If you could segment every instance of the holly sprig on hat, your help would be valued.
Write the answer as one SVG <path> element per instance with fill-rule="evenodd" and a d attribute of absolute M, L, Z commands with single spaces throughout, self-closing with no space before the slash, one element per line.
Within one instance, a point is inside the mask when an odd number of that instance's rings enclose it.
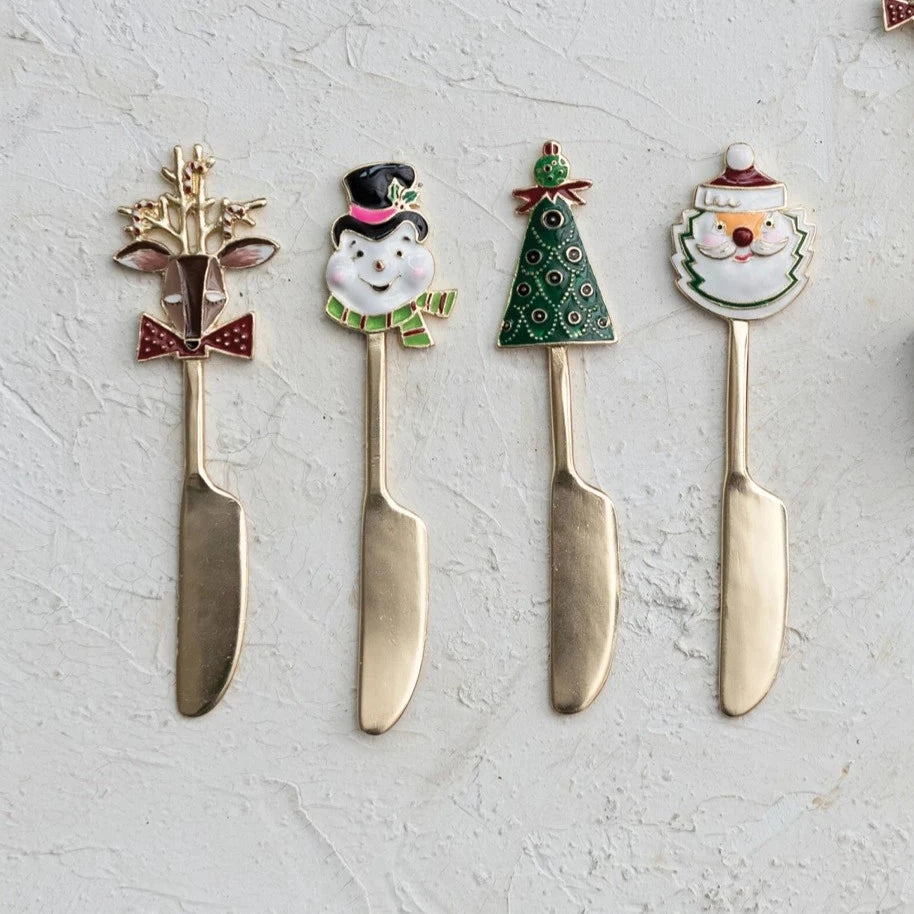
<path fill-rule="evenodd" d="M 407 189 L 398 179 L 393 179 L 389 186 L 387 198 L 391 204 L 399 210 L 406 210 L 410 209 L 415 210 L 419 210 L 419 194 L 417 190 L 411 189 Z"/>

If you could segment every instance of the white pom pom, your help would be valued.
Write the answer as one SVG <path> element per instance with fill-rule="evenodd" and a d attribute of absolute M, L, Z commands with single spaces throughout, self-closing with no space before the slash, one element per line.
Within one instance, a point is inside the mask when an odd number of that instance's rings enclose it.
<path fill-rule="evenodd" d="M 752 149 L 748 144 L 742 143 L 734 143 L 728 147 L 726 155 L 726 164 L 728 168 L 739 171 L 743 171 L 753 166 L 754 160 L 754 154 Z"/>

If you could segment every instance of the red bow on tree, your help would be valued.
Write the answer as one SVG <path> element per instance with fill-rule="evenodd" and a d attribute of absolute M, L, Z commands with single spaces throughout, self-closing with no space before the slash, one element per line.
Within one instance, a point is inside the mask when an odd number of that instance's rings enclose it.
<path fill-rule="evenodd" d="M 544 198 L 554 201 L 560 196 L 564 197 L 572 204 L 585 204 L 584 200 L 576 192 L 589 188 L 593 183 L 588 180 L 575 180 L 566 182 L 555 187 L 546 187 L 538 186 L 522 189 L 515 189 L 511 194 L 526 201 L 515 211 L 519 214 L 526 213 Z"/>
<path fill-rule="evenodd" d="M 247 359 L 252 359 L 254 320 L 254 313 L 248 313 L 233 321 L 217 328 L 204 335 L 195 349 L 189 348 L 183 338 L 173 330 L 147 314 L 143 314 L 141 318 L 137 351 L 137 360 L 144 361 L 166 356 L 176 356 L 180 358 L 204 358 L 208 356 L 208 350 L 212 349 L 234 356 Z"/>

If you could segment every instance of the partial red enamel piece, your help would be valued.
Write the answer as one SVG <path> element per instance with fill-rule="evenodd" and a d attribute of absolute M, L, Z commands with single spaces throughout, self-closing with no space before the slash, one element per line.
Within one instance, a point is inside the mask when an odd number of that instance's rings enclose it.
<path fill-rule="evenodd" d="M 883 0 L 884 6 L 884 16 L 885 26 L 887 30 L 891 30 L 903 24 L 914 17 L 914 3 L 902 2 L 899 0 Z"/>

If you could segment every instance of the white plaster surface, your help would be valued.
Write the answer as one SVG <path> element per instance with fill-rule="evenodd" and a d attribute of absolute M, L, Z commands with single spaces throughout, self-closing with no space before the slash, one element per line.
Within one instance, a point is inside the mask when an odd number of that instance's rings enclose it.
<path fill-rule="evenodd" d="M 715 0 L 638 3 L 396 0 L 209 3 L 3 0 L 0 21 L 3 354 L 0 360 L 0 624 L 0 910 L 14 912 L 530 914 L 714 912 L 914 912 L 914 631 L 914 327 L 911 229 L 914 224 L 914 26 L 885 35 L 876 0 L 836 4 Z M 181 720 L 174 707 L 176 537 L 181 468 L 180 371 L 171 363 L 135 364 L 132 355 L 139 312 L 156 309 L 156 281 L 117 269 L 110 256 L 125 239 L 115 207 L 153 192 L 172 144 L 202 141 L 220 158 L 210 186 L 219 194 L 270 197 L 259 226 L 284 246 L 269 266 L 230 278 L 231 308 L 258 311 L 258 357 L 252 364 L 213 359 L 208 375 L 212 475 L 241 496 L 250 520 L 251 598 L 245 651 L 228 697 L 205 719 Z M 717 572 L 726 328 L 675 292 L 668 230 L 733 139 L 752 142 L 763 170 L 782 180 L 820 228 L 811 286 L 787 311 L 752 328 L 752 462 L 758 478 L 787 502 L 791 528 L 792 614 L 781 675 L 767 702 L 745 720 L 726 720 L 716 709 Z M 322 316 L 329 224 L 343 209 L 338 177 L 350 166 L 395 155 L 418 165 L 442 284 L 460 287 L 458 306 L 427 354 L 390 347 L 392 488 L 431 526 L 431 625 L 421 685 L 400 726 L 380 739 L 357 733 L 353 714 L 362 443 L 363 343 Z M 624 575 L 623 622 L 610 682 L 593 708 L 572 719 L 550 713 L 547 696 L 549 448 L 545 357 L 538 351 L 496 352 L 494 342 L 525 220 L 514 216 L 510 189 L 526 183 L 539 143 L 553 135 L 564 143 L 576 176 L 595 180 L 578 220 L 622 337 L 617 347 L 574 354 L 580 461 L 618 506 Z"/>

